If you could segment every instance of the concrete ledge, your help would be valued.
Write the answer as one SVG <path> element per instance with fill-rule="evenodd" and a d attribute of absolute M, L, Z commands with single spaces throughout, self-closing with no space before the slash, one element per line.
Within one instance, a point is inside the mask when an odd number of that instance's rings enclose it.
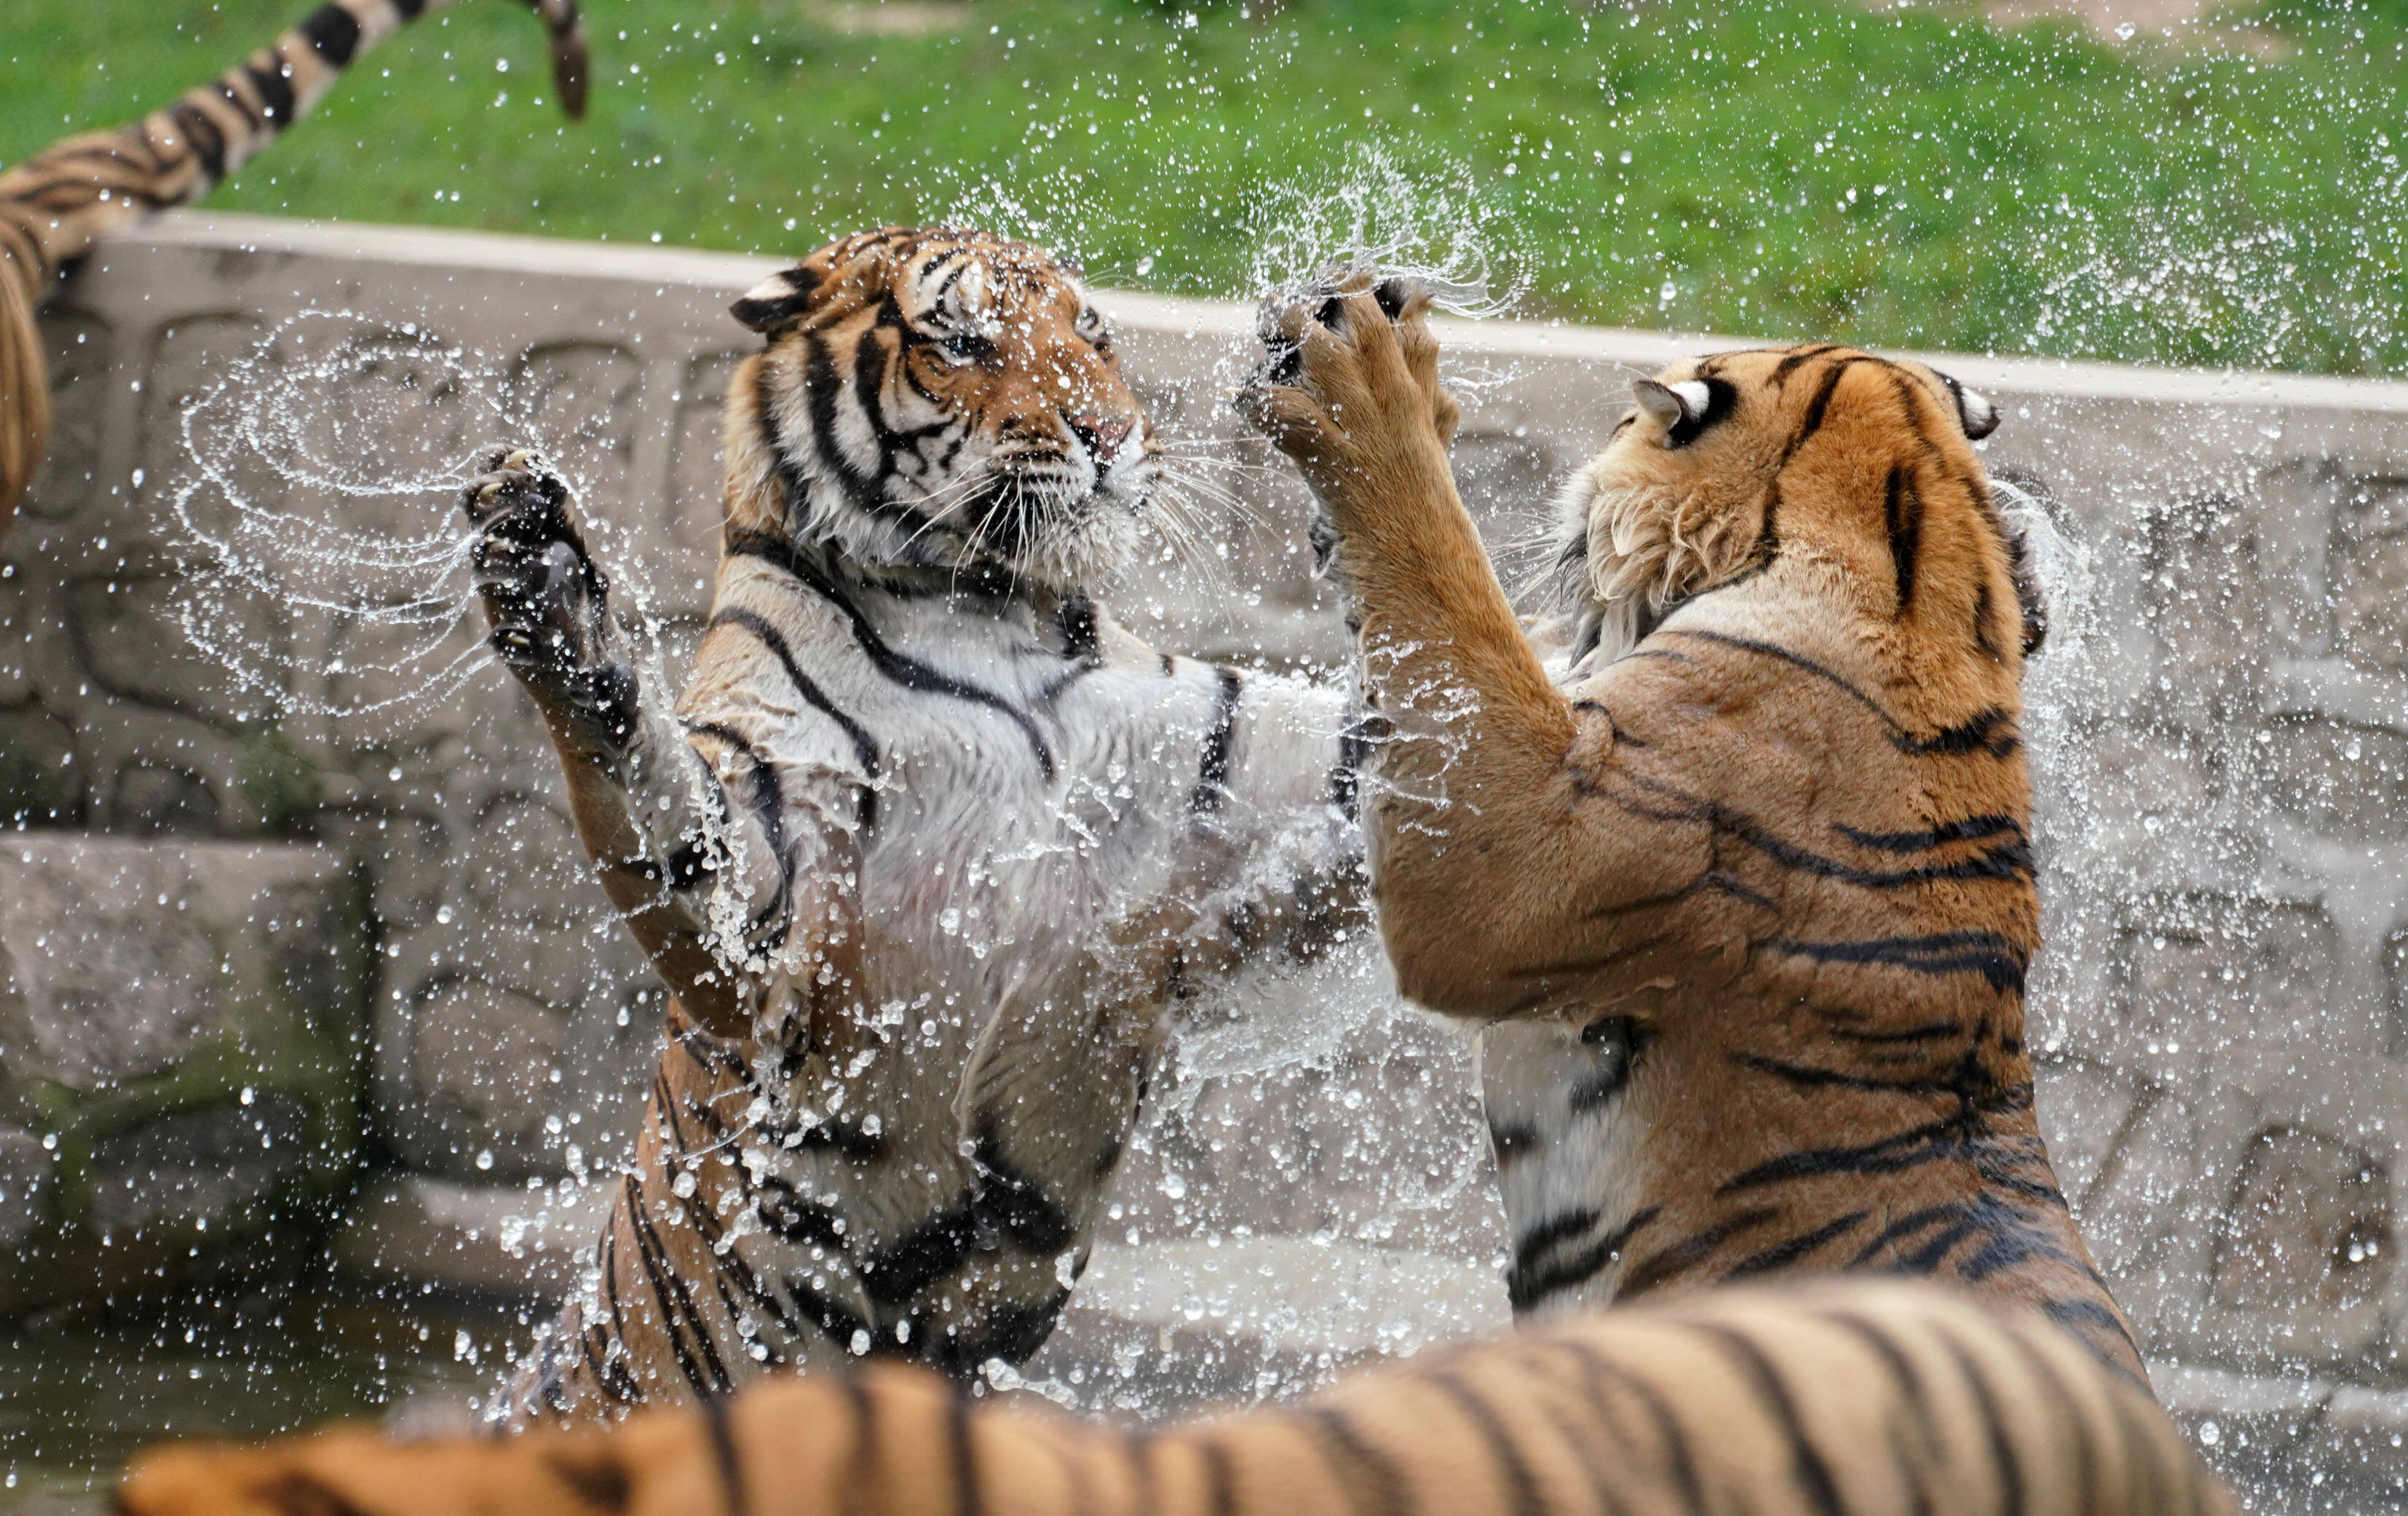
<path fill-rule="evenodd" d="M 187 211 L 167 214 L 117 239 L 116 247 L 136 243 L 544 276 L 576 276 L 742 291 L 811 250 L 797 246 L 788 257 L 766 257 L 688 249 L 568 242 L 520 236 Z M 2079 396 L 2185 404 L 2299 407 L 2408 414 L 2408 383 L 2244 370 L 2173 369 L 2052 359 L 1896 350 L 1896 355 L 1931 364 L 1977 387 L 2016 395 Z M 1766 344 L 1764 338 L 1580 325 L 1566 322 L 1440 320 L 1436 323 L 1448 346 L 1459 351 L 1656 367 L 1695 354 Z M 1254 310 L 1251 303 L 1102 290 L 1096 297 L 1118 322 L 1149 330 L 1253 339 Z"/>

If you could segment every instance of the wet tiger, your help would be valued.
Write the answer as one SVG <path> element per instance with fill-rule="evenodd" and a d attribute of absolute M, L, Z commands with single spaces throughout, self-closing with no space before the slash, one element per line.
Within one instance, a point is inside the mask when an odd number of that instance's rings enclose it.
<path fill-rule="evenodd" d="M 964 1377 L 1033 1353 L 1066 1300 L 1173 1011 L 1224 974 L 1280 951 L 1306 951 L 1358 893 L 1343 693 L 1156 651 L 1125 629 L 1099 597 L 1171 501 L 1170 466 L 1077 277 L 1033 247 L 974 232 L 887 229 L 838 241 L 736 303 L 734 315 L 766 341 L 735 376 L 725 400 L 724 551 L 709 628 L 674 715 L 638 675 L 562 482 L 529 453 L 501 454 L 464 496 L 494 646 L 542 709 L 563 763 L 572 809 L 605 888 L 676 994 L 644 1130 L 586 1289 L 536 1350 L 504 1415 L 601 1414 L 632 1402 L 714 1397 L 774 1366 L 904 1354 Z"/>
<path fill-rule="evenodd" d="M 6 528 L 40 464 L 50 416 L 47 369 L 35 315 L 62 275 L 102 237 L 150 213 L 196 201 L 317 104 L 355 59 L 421 15 L 457 0 L 330 0 L 266 49 L 130 126 L 68 136 L 0 173 L 0 528 Z M 557 89 L 568 116 L 582 117 L 588 56 L 576 0 L 528 0 L 549 26 Z"/>
<path fill-rule="evenodd" d="M 1856 1270 L 1934 1276 L 2047 1314 L 2109 1363 L 2144 1382 L 2141 1354 L 2070 1213 L 2039 1135 L 2024 1020 L 2025 978 L 2039 938 L 2019 679 L 2041 619 L 2023 552 L 1970 445 L 1996 425 L 1989 404 L 1933 369 L 1831 345 L 1717 354 L 1636 384 L 1637 406 L 1567 491 L 1565 645 L 1551 666 L 1524 636 L 1455 490 L 1445 450 L 1456 410 L 1439 385 L 1423 296 L 1357 276 L 1353 288 L 1267 307 L 1265 332 L 1286 350 L 1240 403 L 1300 465 L 1328 514 L 1360 628 L 1368 697 L 1392 729 L 1363 818 L 1383 935 L 1408 997 L 1484 1024 L 1484 1085 L 1512 1236 L 1511 1294 L 1519 1313 L 1542 1314 L 1770 1274 Z"/>
<path fill-rule="evenodd" d="M 1734 1289 L 1584 1316 L 1486 1344 L 1429 1352 L 1299 1406 L 1160 1430 L 1107 1426 L 970 1398 L 929 1374 L 896 1366 L 767 1383 L 700 1409 L 645 1413 L 607 1431 L 538 1431 L 512 1439 L 401 1443 L 356 1433 L 287 1438 L 254 1450 L 187 1445 L 147 1452 L 128 1470 L 117 1504 L 125 1516 L 425 1516 L 475 1510 L 548 1516 L 1354 1516 L 1373 1512 L 1493 1516 L 2223 1516 L 2236 1508 L 2147 1394 L 2035 1315 L 1978 1308 L 1928 1284 L 1827 1282 L 1815 1287 Z"/>

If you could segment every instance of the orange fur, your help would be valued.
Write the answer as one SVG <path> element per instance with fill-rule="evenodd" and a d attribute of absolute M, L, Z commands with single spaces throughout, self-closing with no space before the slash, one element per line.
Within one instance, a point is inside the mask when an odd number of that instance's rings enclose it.
<path fill-rule="evenodd" d="M 2046 1308 L 2111 1363 L 2142 1376 L 2140 1354 L 2066 1208 L 2039 1136 L 2024 1036 L 2022 977 L 2040 938 L 2028 839 L 2029 785 L 2017 730 L 2023 636 L 2011 544 L 1963 428 L 1988 409 L 1931 371 L 1832 347 L 1724 354 L 1662 375 L 1724 408 L 1693 434 L 1636 412 L 1575 483 L 1586 563 L 1573 619 L 1664 618 L 1633 651 L 1603 648 L 1555 680 L 1518 626 L 1448 472 L 1435 343 L 1414 307 L 1394 323 L 1359 287 L 1326 325 L 1300 304 L 1280 318 L 1304 358 L 1298 385 L 1255 387 L 1246 404 L 1305 473 L 1330 513 L 1360 622 L 1369 697 L 1395 727 L 1366 818 L 1382 932 L 1408 996 L 1468 1019 L 1613 1027 L 1634 1050 L 1618 1115 L 1630 1134 L 1591 1217 L 1618 1227 L 1580 1281 L 1590 1303 L 1761 1272 L 1858 1268 L 1942 1273 L 1999 1299 Z"/>
<path fill-rule="evenodd" d="M 285 1439 L 252 1450 L 187 1444 L 146 1452 L 130 1467 L 118 1499 L 124 1516 L 426 1516 L 454 1513 L 799 1516 L 1345 1516 L 1367 1510 L 1422 1510 L 1461 1516 L 1602 1516 L 1749 1511 L 1760 1516 L 1875 1516 L 2014 1510 L 2028 1516 L 2222 1516 L 2234 1507 L 2148 1398 L 2039 1322 L 1982 1312 L 1928 1287 L 1895 1285 L 1721 1293 L 1652 1309 L 1611 1312 L 1542 1333 L 1447 1352 L 1348 1381 L 1312 1404 L 1154 1432 L 1110 1427 L 972 1400 L 926 1373 L 894 1366 L 766 1383 L 708 1410 L 641 1412 L 613 1430 L 409 1444 L 353 1432 Z"/>

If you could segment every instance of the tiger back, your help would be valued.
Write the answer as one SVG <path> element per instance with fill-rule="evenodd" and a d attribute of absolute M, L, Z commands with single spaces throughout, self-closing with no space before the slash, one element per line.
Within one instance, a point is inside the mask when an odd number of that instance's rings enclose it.
<path fill-rule="evenodd" d="M 130 126 L 68 136 L 0 172 L 0 529 L 5 529 L 39 465 L 50 418 L 46 363 L 35 317 L 62 273 L 103 237 L 150 213 L 197 201 L 316 105 L 351 63 L 416 18 L 458 0 L 330 0 L 269 47 Z M 560 102 L 570 118 L 582 117 L 588 64 L 583 29 L 575 0 L 526 0 L 547 23 Z"/>
<path fill-rule="evenodd" d="M 1352 1380 L 1307 1405 L 1164 1429 L 1102 1425 L 968 1398 L 931 1375 L 897 1367 L 771 1382 L 699 1409 L 645 1413 L 606 1433 L 535 1432 L 509 1440 L 401 1443 L 356 1433 L 286 1438 L 254 1450 L 188 1444 L 148 1452 L 128 1469 L 117 1508 L 127 1516 L 416 1516 L 505 1509 L 521 1516 L 642 1516 L 724 1511 L 735 1516 L 1333 1516 L 1424 1511 L 1459 1516 L 2223 1516 L 2236 1508 L 2148 1395 L 2035 1316 L 1983 1309 L 1928 1285 L 1857 1283 L 1725 1291 L 1580 1318 L 1485 1344 L 1427 1352 L 1398 1367 Z"/>

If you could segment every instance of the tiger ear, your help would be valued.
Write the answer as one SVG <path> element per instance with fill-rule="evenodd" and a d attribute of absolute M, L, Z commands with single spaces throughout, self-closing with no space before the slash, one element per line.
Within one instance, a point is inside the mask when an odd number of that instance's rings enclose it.
<path fill-rule="evenodd" d="M 1633 395 L 1640 408 L 1660 423 L 1670 427 L 1696 424 L 1704 418 L 1711 405 L 1712 393 L 1710 387 L 1700 379 L 1667 384 L 1651 379 L 1639 379 L 1632 384 Z"/>
<path fill-rule="evenodd" d="M 733 317 L 750 330 L 767 336 L 798 321 L 823 281 L 819 271 L 805 264 L 779 272 L 752 290 L 729 307 Z"/>
<path fill-rule="evenodd" d="M 1952 377 L 1934 371 L 1955 401 L 1963 433 L 1969 440 L 1980 440 L 1993 434 L 2000 424 L 2000 418 L 1996 408 L 1986 397 L 1964 386 Z"/>

